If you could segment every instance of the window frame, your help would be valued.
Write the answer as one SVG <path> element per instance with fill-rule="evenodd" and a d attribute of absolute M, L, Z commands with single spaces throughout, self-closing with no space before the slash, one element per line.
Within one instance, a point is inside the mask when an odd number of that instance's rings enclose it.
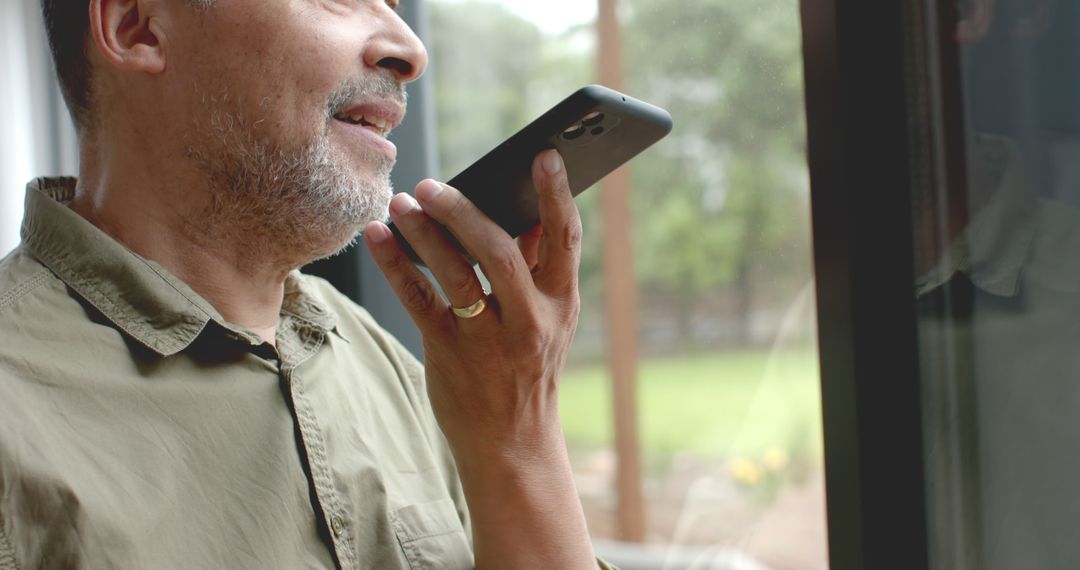
<path fill-rule="evenodd" d="M 829 546 L 832 570 L 864 568 L 928 568 L 928 544 L 918 344 L 912 196 L 917 184 L 925 184 L 928 162 L 921 154 L 928 146 L 926 102 L 929 83 L 924 69 L 925 21 L 920 2 L 873 3 L 862 0 L 801 0 L 814 255 L 817 290 Z"/>

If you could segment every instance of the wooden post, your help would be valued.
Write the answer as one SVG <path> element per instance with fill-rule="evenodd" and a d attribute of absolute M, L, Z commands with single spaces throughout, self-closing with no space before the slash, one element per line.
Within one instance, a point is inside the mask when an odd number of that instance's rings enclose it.
<path fill-rule="evenodd" d="M 637 348 L 636 285 L 633 271 L 629 195 L 630 186 L 629 169 L 623 166 L 600 183 L 603 235 L 603 265 L 606 296 L 606 312 L 609 366 L 612 373 L 615 429 L 618 534 L 620 541 L 643 542 L 645 532 L 637 422 L 636 379 Z M 598 0 L 598 77 L 601 84 L 617 90 L 622 90 L 622 63 L 620 30 L 617 15 L 617 0 Z"/>

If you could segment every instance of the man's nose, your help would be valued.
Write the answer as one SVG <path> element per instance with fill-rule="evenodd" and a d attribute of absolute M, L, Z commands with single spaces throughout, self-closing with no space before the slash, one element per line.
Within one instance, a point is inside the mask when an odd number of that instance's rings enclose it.
<path fill-rule="evenodd" d="M 391 71 L 400 82 L 407 83 L 419 78 L 427 67 L 428 59 L 427 52 L 422 42 L 398 14 L 388 7 L 383 6 L 386 16 L 383 20 L 385 25 L 374 35 L 364 55 L 365 64 L 374 68 L 382 68 Z"/>

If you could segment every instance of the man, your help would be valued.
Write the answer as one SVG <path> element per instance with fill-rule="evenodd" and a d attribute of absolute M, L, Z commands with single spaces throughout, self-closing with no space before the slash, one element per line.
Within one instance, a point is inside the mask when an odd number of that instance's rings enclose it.
<path fill-rule="evenodd" d="M 542 226 L 516 243 L 452 188 L 425 179 L 411 196 L 391 196 L 388 177 L 396 152 L 385 136 L 404 115 L 404 84 L 421 76 L 427 61 L 423 46 L 396 14 L 391 0 L 42 0 L 59 76 L 80 135 L 79 179 L 41 179 L 29 184 L 22 243 L 0 265 L 0 568 L 463 568 L 596 568 L 557 416 L 558 379 L 576 323 L 580 223 L 557 153 L 538 155 L 533 171 L 541 206 Z M 295 269 L 344 247 L 362 227 L 365 243 L 424 336 L 426 369 L 333 287 Z M 446 292 L 447 302 L 406 258 L 382 220 L 387 209 Z M 493 288 L 488 297 L 469 265 L 436 229 L 436 220 L 450 228 L 478 260 Z"/>

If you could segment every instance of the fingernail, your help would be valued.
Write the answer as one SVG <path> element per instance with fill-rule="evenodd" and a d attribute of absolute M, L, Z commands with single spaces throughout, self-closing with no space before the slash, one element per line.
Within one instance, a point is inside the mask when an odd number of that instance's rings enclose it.
<path fill-rule="evenodd" d="M 396 215 L 403 215 L 420 208 L 419 205 L 413 197 L 404 193 L 400 193 L 391 200 L 390 208 Z"/>
<path fill-rule="evenodd" d="M 550 175 L 554 175 L 561 171 L 562 167 L 562 160 L 557 151 L 555 150 L 548 150 L 542 160 L 542 166 L 546 173 Z"/>
<path fill-rule="evenodd" d="M 391 232 L 387 226 L 377 221 L 373 221 L 368 224 L 365 229 L 364 234 L 369 237 L 371 242 L 377 244 L 384 242 L 391 236 Z"/>
<path fill-rule="evenodd" d="M 418 184 L 415 191 L 418 199 L 427 202 L 433 200 L 443 189 L 443 185 L 434 180 L 426 179 Z"/>

